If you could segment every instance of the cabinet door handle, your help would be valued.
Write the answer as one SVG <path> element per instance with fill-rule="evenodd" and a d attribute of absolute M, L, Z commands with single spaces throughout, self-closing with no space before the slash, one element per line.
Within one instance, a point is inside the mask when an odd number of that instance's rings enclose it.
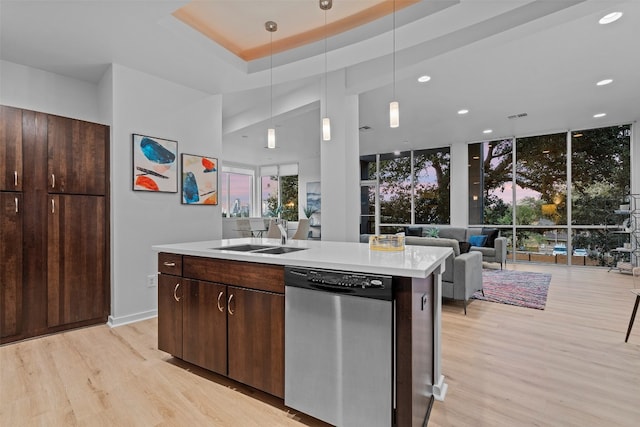
<path fill-rule="evenodd" d="M 173 296 L 176 302 L 178 302 L 180 301 L 180 297 L 177 296 L 177 291 L 180 285 L 180 283 L 177 283 L 174 289 Z"/>
<path fill-rule="evenodd" d="M 14 198 L 15 206 L 15 213 L 19 213 L 19 211 L 18 198 L 16 197 Z"/>
<path fill-rule="evenodd" d="M 52 178 L 52 182 L 51 187 L 54 188 L 55 188 L 55 174 L 51 174 Z"/>
<path fill-rule="evenodd" d="M 18 172 L 16 171 L 14 171 L 14 186 L 17 187 L 18 185 Z"/>
<path fill-rule="evenodd" d="M 217 301 L 217 307 L 220 312 L 224 312 L 224 308 L 220 305 L 220 301 L 222 297 L 224 292 L 222 291 L 221 291 L 218 296 Z"/>
<path fill-rule="evenodd" d="M 174 267 L 176 266 L 175 262 L 169 262 L 165 261 L 163 264 L 164 266 L 169 267 Z"/>
<path fill-rule="evenodd" d="M 55 213 L 55 201 L 52 197 L 51 202 L 51 212 L 54 213 Z"/>
<path fill-rule="evenodd" d="M 231 308 L 231 302 L 234 296 L 232 293 L 229 297 L 227 305 L 229 314 L 232 315 L 234 315 L 234 313 Z"/>

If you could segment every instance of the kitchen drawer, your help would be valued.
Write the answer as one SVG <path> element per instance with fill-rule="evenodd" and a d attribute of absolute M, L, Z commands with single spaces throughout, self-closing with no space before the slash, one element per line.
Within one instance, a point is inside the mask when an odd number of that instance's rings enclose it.
<path fill-rule="evenodd" d="M 184 261 L 183 276 L 189 278 L 224 284 L 277 293 L 284 294 L 284 267 L 279 265 L 266 264 L 190 256 L 184 256 Z"/>
<path fill-rule="evenodd" d="M 168 274 L 178 276 L 182 276 L 183 264 L 183 256 L 178 254 L 166 253 L 159 253 L 158 258 L 158 272 L 164 274 Z"/>

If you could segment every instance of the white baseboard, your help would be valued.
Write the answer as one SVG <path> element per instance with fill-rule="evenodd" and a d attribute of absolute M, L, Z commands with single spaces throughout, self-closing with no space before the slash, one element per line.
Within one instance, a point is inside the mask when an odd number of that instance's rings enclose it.
<path fill-rule="evenodd" d="M 110 327 L 116 327 L 140 321 L 149 319 L 157 316 L 157 309 L 148 311 L 120 317 L 109 316 L 107 324 Z"/>

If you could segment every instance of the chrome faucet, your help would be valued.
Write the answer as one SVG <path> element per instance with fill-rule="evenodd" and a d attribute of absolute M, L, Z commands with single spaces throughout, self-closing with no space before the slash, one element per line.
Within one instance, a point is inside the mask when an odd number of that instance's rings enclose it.
<path fill-rule="evenodd" d="M 279 230 L 281 235 L 281 244 L 284 245 L 287 243 L 287 231 L 282 224 L 277 224 Z"/>

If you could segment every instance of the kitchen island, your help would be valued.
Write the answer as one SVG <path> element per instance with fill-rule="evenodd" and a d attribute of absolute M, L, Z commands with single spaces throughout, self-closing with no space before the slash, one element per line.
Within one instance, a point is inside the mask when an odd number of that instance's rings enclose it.
<path fill-rule="evenodd" d="M 152 246 L 158 254 L 159 283 L 158 306 L 158 345 L 160 349 L 182 359 L 284 399 L 286 405 L 336 425 L 354 425 L 353 416 L 370 412 L 368 395 L 381 387 L 360 387 L 357 393 L 346 393 L 347 386 L 353 386 L 359 380 L 352 380 L 347 369 L 358 370 L 347 353 L 355 347 L 342 344 L 363 340 L 356 347 L 366 348 L 377 345 L 373 341 L 386 343 L 383 351 L 371 350 L 369 354 L 388 353 L 389 364 L 375 365 L 369 376 L 373 378 L 389 378 L 389 386 L 382 396 L 387 402 L 384 416 L 378 418 L 378 425 L 422 426 L 432 398 L 444 399 L 446 388 L 440 365 L 440 288 L 445 259 L 451 254 L 451 249 L 434 247 L 410 246 L 399 252 L 372 251 L 367 244 L 342 242 L 308 241 L 291 241 L 284 245 L 277 239 L 244 238 L 212 241 L 180 243 Z M 338 342 L 332 356 L 337 366 L 336 415 L 324 417 L 313 412 L 316 408 L 297 407 L 298 391 L 294 397 L 291 391 L 297 383 L 293 374 L 307 357 L 297 357 L 302 321 L 285 323 L 293 312 L 303 317 L 309 308 L 296 306 L 301 301 L 285 283 L 285 268 L 289 274 L 292 268 L 308 272 L 312 285 L 336 301 L 352 301 L 352 280 L 357 280 L 358 291 L 386 287 L 391 292 L 389 332 L 375 336 L 357 333 L 350 338 L 345 335 L 353 328 L 344 323 L 344 314 L 338 309 L 338 319 L 323 319 L 338 327 L 309 337 L 301 351 L 322 339 Z M 311 293 L 311 307 L 322 306 L 319 293 Z M 328 376 L 324 372 L 308 373 L 322 378 Z M 329 277 L 344 277 L 332 283 Z M 372 359 L 364 356 L 363 366 Z M 304 369 L 313 372 L 313 364 Z M 325 324 L 314 320 L 311 325 Z"/>

